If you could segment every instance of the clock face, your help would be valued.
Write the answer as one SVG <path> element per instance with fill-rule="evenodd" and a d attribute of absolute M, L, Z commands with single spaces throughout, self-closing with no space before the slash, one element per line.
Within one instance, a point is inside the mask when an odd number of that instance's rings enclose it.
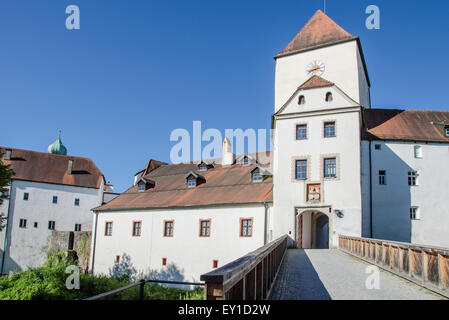
<path fill-rule="evenodd" d="M 311 76 L 316 75 L 320 76 L 323 74 L 325 70 L 325 66 L 323 62 L 318 60 L 315 60 L 308 65 L 306 70 L 308 75 Z"/>

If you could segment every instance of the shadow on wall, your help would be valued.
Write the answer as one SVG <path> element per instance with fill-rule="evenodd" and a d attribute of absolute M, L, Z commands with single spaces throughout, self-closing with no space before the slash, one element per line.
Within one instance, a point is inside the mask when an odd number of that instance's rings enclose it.
<path fill-rule="evenodd" d="M 406 242 L 411 242 L 412 226 L 412 222 L 410 218 L 410 207 L 414 205 L 411 202 L 411 186 L 408 185 L 408 172 L 414 170 L 384 143 L 381 150 L 374 150 L 375 141 L 372 146 L 373 160 L 372 174 L 373 194 L 372 200 L 373 204 L 373 238 L 395 241 Z M 380 185 L 380 171 L 386 171 L 386 185 Z"/>
<path fill-rule="evenodd" d="M 123 278 L 132 280 L 136 280 L 137 275 L 137 271 L 134 267 L 131 261 L 131 257 L 128 254 L 124 253 L 121 257 L 119 263 L 115 263 L 113 267 L 109 269 L 109 276 L 111 277 L 123 279 Z"/>

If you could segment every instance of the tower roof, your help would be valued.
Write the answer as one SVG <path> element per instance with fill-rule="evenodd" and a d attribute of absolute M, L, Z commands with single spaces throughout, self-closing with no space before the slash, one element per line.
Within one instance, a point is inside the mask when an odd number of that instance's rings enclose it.
<path fill-rule="evenodd" d="M 354 40 L 359 38 L 352 35 L 346 31 L 337 24 L 322 11 L 318 10 L 289 44 L 280 52 L 274 58 L 285 55 L 324 45 L 333 44 L 343 41 Z"/>
<path fill-rule="evenodd" d="M 48 146 L 48 152 L 52 154 L 54 154 L 67 155 L 67 151 L 66 147 L 62 144 L 61 137 L 60 133 L 59 132 L 58 138 L 55 142 Z"/>

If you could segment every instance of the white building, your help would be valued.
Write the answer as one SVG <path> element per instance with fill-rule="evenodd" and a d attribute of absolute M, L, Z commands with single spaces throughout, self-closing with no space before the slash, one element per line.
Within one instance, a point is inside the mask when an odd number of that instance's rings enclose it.
<path fill-rule="evenodd" d="M 274 114 L 272 120 L 274 147 L 269 167 L 258 165 L 255 159 L 242 157 L 236 160 L 231 151 L 229 141 L 224 141 L 222 163 L 213 165 L 206 163 L 196 164 L 166 165 L 137 173 L 133 187 L 113 201 L 96 209 L 92 256 L 95 273 L 108 273 L 126 254 L 137 271 L 159 270 L 168 273 L 167 264 L 172 263 L 182 270 L 178 279 L 197 280 L 201 274 L 235 259 L 287 233 L 296 247 L 303 248 L 327 248 L 337 246 L 338 235 L 362 236 L 449 247 L 449 216 L 447 212 L 448 199 L 445 184 L 449 177 L 446 167 L 449 159 L 449 112 L 372 109 L 370 103 L 370 83 L 360 40 L 344 30 L 319 10 L 285 49 L 275 56 L 276 65 Z M 243 235 L 251 225 L 250 238 Z"/>
<path fill-rule="evenodd" d="M 104 176 L 90 159 L 65 155 L 66 150 L 59 139 L 48 150 L 55 153 L 46 153 L 17 149 L 0 147 L 0 151 L 3 155 L 2 161 L 6 164 L 10 164 L 15 173 L 9 189 L 9 199 L 6 199 L 0 208 L 0 212 L 8 217 L 6 227 L 0 233 L 0 267 L 3 274 L 32 267 L 40 266 L 45 262 L 51 236 L 53 231 L 64 231 L 78 233 L 92 230 L 92 214 L 91 209 L 103 203 Z"/>

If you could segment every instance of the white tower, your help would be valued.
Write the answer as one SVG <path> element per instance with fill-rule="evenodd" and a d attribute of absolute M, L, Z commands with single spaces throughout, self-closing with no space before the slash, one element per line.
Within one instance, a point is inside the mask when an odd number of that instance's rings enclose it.
<path fill-rule="evenodd" d="M 230 140 L 227 138 L 225 138 L 222 145 L 222 166 L 228 166 L 233 165 L 235 160 L 235 156 L 232 152 L 232 146 Z"/>

